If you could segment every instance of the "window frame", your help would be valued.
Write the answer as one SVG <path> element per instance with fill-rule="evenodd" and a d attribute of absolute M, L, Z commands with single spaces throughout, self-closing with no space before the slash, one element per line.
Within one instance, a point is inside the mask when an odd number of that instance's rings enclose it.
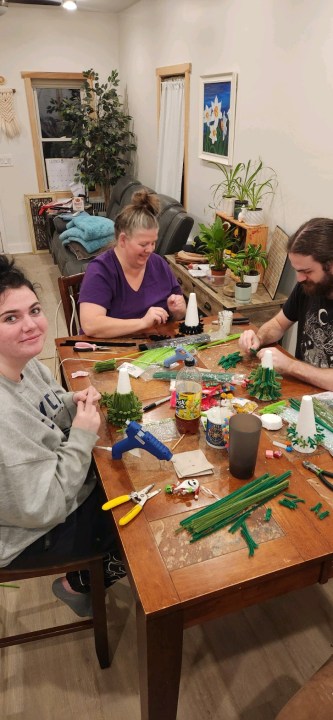
<path fill-rule="evenodd" d="M 34 88 L 37 84 L 50 81 L 54 84 L 58 81 L 60 87 L 63 82 L 70 83 L 84 82 L 84 78 L 83 73 L 66 73 L 21 71 L 21 76 L 24 80 L 31 131 L 34 157 L 37 177 L 38 189 L 39 192 L 49 192 L 47 185 L 47 180 L 44 162 L 44 158 L 40 136 L 39 119 L 35 102 Z M 59 191 L 55 191 L 57 196 L 68 196 L 68 191 Z"/>

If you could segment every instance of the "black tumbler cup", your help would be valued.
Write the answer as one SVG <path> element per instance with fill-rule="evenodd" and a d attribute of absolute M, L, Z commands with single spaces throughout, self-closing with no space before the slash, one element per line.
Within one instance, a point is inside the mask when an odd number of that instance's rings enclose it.
<path fill-rule="evenodd" d="M 234 414 L 229 421 L 229 466 L 230 472 L 234 477 L 244 480 L 250 479 L 254 474 L 262 424 L 260 419 L 254 415 L 244 414 Z"/>

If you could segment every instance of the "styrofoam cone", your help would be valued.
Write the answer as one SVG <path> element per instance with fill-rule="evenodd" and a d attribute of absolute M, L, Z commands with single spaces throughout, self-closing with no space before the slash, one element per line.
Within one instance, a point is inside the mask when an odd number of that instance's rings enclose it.
<path fill-rule="evenodd" d="M 190 327 L 195 327 L 199 324 L 199 320 L 196 295 L 195 293 L 190 293 L 189 296 L 186 314 L 185 320 L 185 324 Z"/>
<path fill-rule="evenodd" d="M 314 437 L 316 433 L 316 429 L 313 406 L 312 396 L 304 395 L 301 404 L 296 428 L 297 434 L 305 439 Z M 302 447 L 298 445 L 295 446 L 298 451 L 306 453 L 313 452 L 315 448 L 311 448 L 310 446 Z"/>
<path fill-rule="evenodd" d="M 261 364 L 263 368 L 273 369 L 273 360 L 272 351 L 267 349 L 264 353 Z"/>
<path fill-rule="evenodd" d="M 132 390 L 129 376 L 128 372 L 126 368 L 120 368 L 119 370 L 119 374 L 117 388 L 117 392 L 120 394 L 129 394 Z"/>

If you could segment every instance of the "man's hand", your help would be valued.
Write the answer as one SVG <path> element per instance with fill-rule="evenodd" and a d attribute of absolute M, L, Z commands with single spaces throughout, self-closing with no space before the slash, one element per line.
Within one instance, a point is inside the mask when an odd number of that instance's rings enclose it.
<path fill-rule="evenodd" d="M 101 395 L 93 386 L 89 386 L 89 387 L 83 390 L 79 391 L 73 393 L 73 401 L 76 405 L 81 400 L 84 404 L 86 401 L 88 393 L 94 404 L 97 404 L 101 397 Z"/>
<path fill-rule="evenodd" d="M 258 350 L 260 346 L 260 341 L 258 337 L 253 330 L 247 330 L 243 332 L 239 339 L 239 345 L 243 351 L 249 354 L 251 350 Z"/>
<path fill-rule="evenodd" d="M 294 359 L 287 356 L 275 347 L 270 347 L 268 348 L 264 348 L 259 351 L 257 357 L 261 360 L 266 350 L 269 349 L 272 353 L 273 366 L 274 370 L 280 373 L 289 373 L 291 364 Z"/>

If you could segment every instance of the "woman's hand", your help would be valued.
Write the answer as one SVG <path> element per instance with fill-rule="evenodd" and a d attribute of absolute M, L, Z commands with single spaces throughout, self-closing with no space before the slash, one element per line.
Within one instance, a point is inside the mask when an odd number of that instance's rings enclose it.
<path fill-rule="evenodd" d="M 73 393 L 73 401 L 76 405 L 80 401 L 85 402 L 87 398 L 88 390 L 94 404 L 97 404 L 101 397 L 101 395 L 93 386 L 89 386 L 89 387 L 83 390 L 79 391 Z"/>
<path fill-rule="evenodd" d="M 74 427 L 89 431 L 96 434 L 100 426 L 101 418 L 96 406 L 96 394 L 99 395 L 93 386 L 89 386 L 88 391 L 82 391 L 85 395 L 85 400 L 78 399 L 77 404 L 77 412 L 72 424 L 72 427 Z M 76 393 L 78 396 L 80 393 Z"/>
<path fill-rule="evenodd" d="M 183 296 L 178 294 L 171 294 L 167 300 L 167 304 L 170 315 L 174 317 L 176 320 L 184 318 L 186 313 L 186 304 Z"/>
<path fill-rule="evenodd" d="M 167 323 L 168 317 L 168 313 L 163 308 L 159 307 L 151 307 L 142 319 L 143 324 L 143 328 L 148 328 L 154 325 L 158 325 Z"/>
<path fill-rule="evenodd" d="M 246 352 L 246 353 L 250 353 L 251 349 L 258 350 L 260 346 L 260 341 L 259 339 L 253 330 L 247 330 L 243 332 L 239 339 L 239 344 L 242 350 Z"/>

